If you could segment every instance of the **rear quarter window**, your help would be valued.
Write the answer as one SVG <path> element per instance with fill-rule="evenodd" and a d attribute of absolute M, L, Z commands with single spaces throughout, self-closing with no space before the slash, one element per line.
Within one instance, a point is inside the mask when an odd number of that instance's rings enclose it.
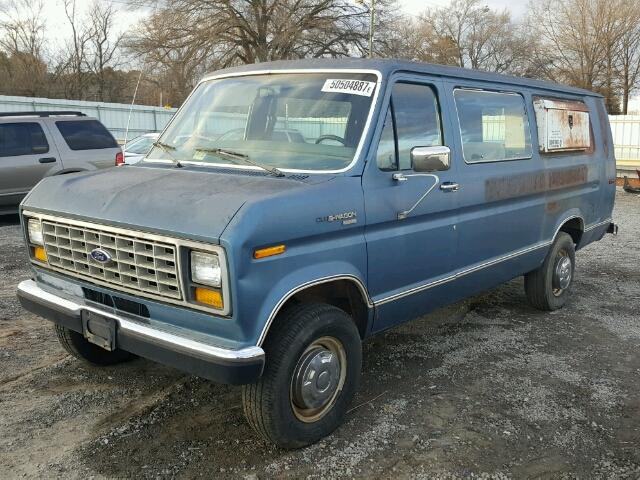
<path fill-rule="evenodd" d="M 114 138 L 104 126 L 98 120 L 86 120 L 82 121 L 57 121 L 56 125 L 68 146 L 72 150 L 89 150 L 113 148 L 117 148 L 118 144 Z"/>
<path fill-rule="evenodd" d="M 534 107 L 538 131 L 539 145 L 539 151 L 544 154 L 551 154 L 555 153 L 588 151 L 592 150 L 592 140 L 589 109 L 583 101 L 565 100 L 540 97 L 534 97 Z"/>

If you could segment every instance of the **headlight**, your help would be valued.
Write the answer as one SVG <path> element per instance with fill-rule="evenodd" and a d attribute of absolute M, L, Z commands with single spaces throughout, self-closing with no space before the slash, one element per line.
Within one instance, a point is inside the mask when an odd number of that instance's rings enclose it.
<path fill-rule="evenodd" d="M 221 288 L 222 274 L 218 255 L 194 251 L 191 251 L 191 278 L 193 282 L 218 288 Z"/>
<path fill-rule="evenodd" d="M 28 220 L 28 237 L 31 244 L 38 245 L 43 245 L 43 235 L 41 222 L 37 219 L 32 218 Z"/>

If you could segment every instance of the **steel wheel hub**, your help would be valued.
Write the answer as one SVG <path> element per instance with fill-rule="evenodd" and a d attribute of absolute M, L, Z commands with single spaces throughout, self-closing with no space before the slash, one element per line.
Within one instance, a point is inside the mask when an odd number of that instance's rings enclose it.
<path fill-rule="evenodd" d="M 299 361 L 294 378 L 294 400 L 298 406 L 307 409 L 314 409 L 322 407 L 332 396 L 338 384 L 340 373 L 340 367 L 338 357 L 330 351 L 322 347 L 315 347 L 304 355 Z"/>
<path fill-rule="evenodd" d="M 571 260 L 568 256 L 560 254 L 562 255 L 557 261 L 554 269 L 553 282 L 554 289 L 562 291 L 566 289 L 569 285 L 571 281 L 572 273 L 572 265 Z"/>
<path fill-rule="evenodd" d="M 291 405 L 296 416 L 301 420 L 308 423 L 316 421 L 325 415 L 333 406 L 344 383 L 346 375 L 346 354 L 341 342 L 332 337 L 323 337 L 310 344 L 298 360 L 291 381 Z"/>

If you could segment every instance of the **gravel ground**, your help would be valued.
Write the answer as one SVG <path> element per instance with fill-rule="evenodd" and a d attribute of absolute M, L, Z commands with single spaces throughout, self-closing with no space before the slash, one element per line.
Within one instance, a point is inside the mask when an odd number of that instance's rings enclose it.
<path fill-rule="evenodd" d="M 48 323 L 22 310 L 15 299 L 16 284 L 29 275 L 16 217 L 0 218 L 0 472 L 2 477 L 93 478 L 133 477 L 144 478 L 327 478 L 348 477 L 371 478 L 640 478 L 640 197 L 619 191 L 614 216 L 621 229 L 617 237 L 609 236 L 577 253 L 577 277 L 568 306 L 551 314 L 539 312 L 526 305 L 521 278 L 376 337 L 366 344 L 362 387 L 344 425 L 330 437 L 306 449 L 288 452 L 259 441 L 242 417 L 239 388 L 217 385 L 144 360 L 111 368 L 90 368 L 68 357 L 57 343 Z"/>

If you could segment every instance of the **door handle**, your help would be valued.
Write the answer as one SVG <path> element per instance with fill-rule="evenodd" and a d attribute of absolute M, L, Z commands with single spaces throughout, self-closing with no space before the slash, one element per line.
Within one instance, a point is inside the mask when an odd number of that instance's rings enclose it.
<path fill-rule="evenodd" d="M 458 183 L 450 182 L 443 182 L 440 186 L 439 188 L 443 191 L 447 192 L 452 191 L 458 191 L 459 189 L 459 185 Z"/>
<path fill-rule="evenodd" d="M 43 164 L 48 163 L 54 163 L 56 162 L 56 158 L 54 157 L 45 157 L 39 159 L 39 163 Z"/>

